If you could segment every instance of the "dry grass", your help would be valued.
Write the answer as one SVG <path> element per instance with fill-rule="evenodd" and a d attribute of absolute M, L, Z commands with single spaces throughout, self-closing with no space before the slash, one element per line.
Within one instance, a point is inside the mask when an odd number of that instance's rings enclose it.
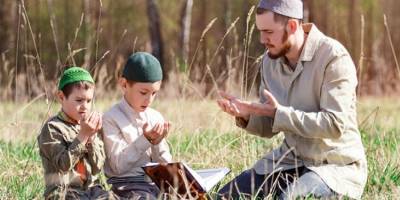
<path fill-rule="evenodd" d="M 169 137 L 172 154 L 176 160 L 185 161 L 195 168 L 225 166 L 231 168 L 233 172 L 222 182 L 225 183 L 241 171 L 250 167 L 264 154 L 280 144 L 281 136 L 270 140 L 249 135 L 234 126 L 233 119 L 220 112 L 215 102 L 208 100 L 203 101 L 183 99 L 164 99 L 159 97 L 153 106 L 163 113 L 164 117 L 173 122 L 173 129 Z M 0 107 L 0 134 L 0 157 L 2 161 L 0 165 L 1 176 L 0 185 L 0 199 L 25 199 L 40 198 L 43 190 L 43 180 L 41 172 L 41 165 L 36 145 L 33 141 L 38 133 L 42 120 L 46 118 L 47 104 L 43 101 L 39 100 L 24 108 L 24 104 L 19 104 L 3 102 Z M 396 112 L 400 106 L 394 99 L 384 99 L 364 98 L 358 103 L 360 127 L 364 144 L 367 152 L 369 173 L 369 178 L 363 199 L 394 199 L 400 195 L 400 174 L 398 154 L 399 150 L 398 144 L 400 137 L 397 133 L 400 127 L 397 122 L 400 117 Z M 98 110 L 104 111 L 120 98 L 116 97 L 112 99 L 99 101 L 95 105 Z M 55 103 L 50 110 L 50 114 L 55 114 L 59 107 Z"/>

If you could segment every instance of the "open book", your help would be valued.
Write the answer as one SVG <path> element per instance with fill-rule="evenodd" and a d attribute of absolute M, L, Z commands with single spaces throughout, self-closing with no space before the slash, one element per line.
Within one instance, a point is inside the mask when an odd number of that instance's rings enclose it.
<path fill-rule="evenodd" d="M 178 195 L 185 195 L 189 194 L 193 196 L 207 193 L 220 181 L 230 172 L 230 169 L 226 168 L 205 169 L 199 170 L 194 170 L 184 163 L 180 162 L 174 162 L 170 163 L 150 163 L 142 167 L 146 173 L 161 190 L 166 191 L 170 191 L 172 188 Z"/>

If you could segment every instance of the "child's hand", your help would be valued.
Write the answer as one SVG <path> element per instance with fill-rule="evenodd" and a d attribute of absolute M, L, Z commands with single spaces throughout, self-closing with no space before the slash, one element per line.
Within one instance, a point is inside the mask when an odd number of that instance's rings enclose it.
<path fill-rule="evenodd" d="M 156 145 L 160 143 L 167 135 L 169 131 L 170 125 L 170 123 L 169 122 L 165 122 L 163 123 L 157 123 L 153 128 L 149 130 L 148 125 L 148 123 L 145 123 L 143 127 L 143 132 L 144 136 L 148 139 L 151 144 Z"/>
<path fill-rule="evenodd" d="M 80 126 L 81 124 L 79 135 L 78 133 L 78 138 L 82 143 L 86 143 L 90 137 L 94 135 L 99 131 L 102 126 L 102 118 L 100 113 L 96 112 L 91 112 L 91 113 L 83 117 L 80 121 Z"/>

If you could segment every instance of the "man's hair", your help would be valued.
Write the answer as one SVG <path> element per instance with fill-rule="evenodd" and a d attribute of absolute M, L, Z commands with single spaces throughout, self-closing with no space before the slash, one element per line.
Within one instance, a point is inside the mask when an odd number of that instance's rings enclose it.
<path fill-rule="evenodd" d="M 65 85 L 61 91 L 62 91 L 64 95 L 68 98 L 68 97 L 72 92 L 75 88 L 87 90 L 95 87 L 93 83 L 86 81 L 77 81 L 79 82 L 75 82 Z"/>
<path fill-rule="evenodd" d="M 274 21 L 280 23 L 284 25 L 286 25 L 289 20 L 292 19 L 296 20 L 300 23 L 298 24 L 302 24 L 303 20 L 299 19 L 292 18 L 282 15 L 278 13 L 273 12 L 269 10 L 262 8 L 257 8 L 256 10 L 256 14 L 259 15 L 269 12 L 271 12 L 275 15 L 273 15 L 274 19 Z"/>

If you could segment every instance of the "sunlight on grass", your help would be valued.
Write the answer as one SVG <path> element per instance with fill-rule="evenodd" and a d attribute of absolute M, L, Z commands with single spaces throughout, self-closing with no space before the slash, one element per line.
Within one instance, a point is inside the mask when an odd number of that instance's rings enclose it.
<path fill-rule="evenodd" d="M 227 182 L 243 170 L 252 167 L 255 161 L 262 157 L 265 153 L 278 146 L 282 139 L 282 134 L 273 139 L 265 139 L 248 134 L 235 127 L 232 119 L 220 111 L 214 101 L 169 100 L 155 101 L 154 107 L 163 113 L 164 117 L 173 123 L 173 128 L 168 139 L 175 160 L 184 161 L 196 169 L 225 166 L 233 171 L 222 181 L 221 185 Z M 0 159 L 0 199 L 40 199 L 44 188 L 44 184 L 40 158 L 35 140 L 42 123 L 48 116 L 56 113 L 59 108 L 57 104 L 49 107 L 45 102 L 37 101 L 26 108 L 21 112 L 17 111 L 24 106 L 5 102 L 0 105 Z M 400 194 L 400 169 L 399 148 L 398 144 L 400 140 L 398 121 L 400 117 L 396 112 L 400 106 L 395 100 L 385 99 L 362 99 L 358 104 L 358 115 L 361 133 L 368 160 L 368 182 L 362 199 L 396 199 Z M 116 99 L 97 102 L 96 108 L 103 112 L 114 103 Z"/>

